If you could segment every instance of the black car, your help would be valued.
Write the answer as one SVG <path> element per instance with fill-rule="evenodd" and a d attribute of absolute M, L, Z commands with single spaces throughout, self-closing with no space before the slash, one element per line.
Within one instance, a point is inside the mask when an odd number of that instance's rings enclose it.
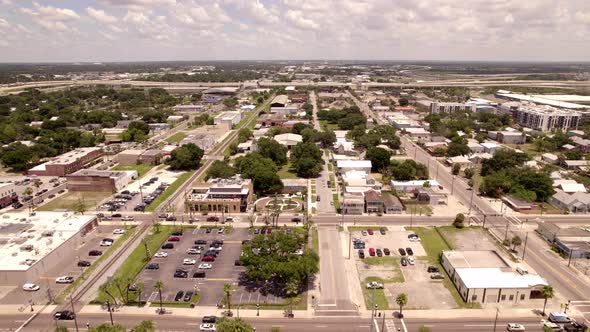
<path fill-rule="evenodd" d="M 123 216 L 119 213 L 115 213 L 117 214 L 112 214 L 112 217 L 115 218 L 120 218 Z"/>
<path fill-rule="evenodd" d="M 407 260 L 405 257 L 402 257 L 401 260 L 401 264 L 402 266 L 406 266 L 408 265 L 408 261 Z"/>
<path fill-rule="evenodd" d="M 142 212 L 145 211 L 146 205 L 144 204 L 139 204 L 134 207 L 134 211 Z"/>
<path fill-rule="evenodd" d="M 173 231 L 172 236 L 181 236 L 183 235 L 183 231 L 182 230 L 178 230 L 174 232 Z"/>
<path fill-rule="evenodd" d="M 12 207 L 15 209 L 21 208 L 23 205 L 23 204 L 19 202 L 16 202 L 12 204 Z"/>
<path fill-rule="evenodd" d="M 193 294 L 194 294 L 193 291 L 187 291 L 184 296 L 184 301 L 187 302 L 191 301 Z"/>
<path fill-rule="evenodd" d="M 59 311 L 55 313 L 54 318 L 57 320 L 73 320 L 75 317 L 75 313 L 71 311 L 67 310 L 62 310 L 64 311 Z"/>
<path fill-rule="evenodd" d="M 399 248 L 398 250 L 401 256 L 406 256 L 406 252 L 403 248 Z"/>
<path fill-rule="evenodd" d="M 100 256 L 102 255 L 102 251 L 98 250 L 93 250 L 89 251 L 88 255 L 91 256 Z"/>
<path fill-rule="evenodd" d="M 434 266 L 429 266 L 428 265 L 427 272 L 432 273 L 437 273 L 439 272 L 439 268 Z"/>
<path fill-rule="evenodd" d="M 239 259 L 238 259 L 234 261 L 234 266 L 241 266 L 241 263 Z"/>
<path fill-rule="evenodd" d="M 166 243 L 160 248 L 165 249 L 172 249 L 174 248 L 174 244 L 172 243 Z"/>
<path fill-rule="evenodd" d="M 60 193 L 60 194 L 65 192 L 65 190 L 63 189 L 59 190 L 58 193 Z"/>
<path fill-rule="evenodd" d="M 198 271 L 193 273 L 193 278 L 205 278 L 206 276 L 206 272 L 204 271 Z"/>
<path fill-rule="evenodd" d="M 51 199 L 55 197 L 57 195 L 53 194 L 51 194 L 47 196 L 49 197 L 47 198 Z"/>
<path fill-rule="evenodd" d="M 174 276 L 176 278 L 188 278 L 188 272 L 180 270 L 176 270 L 178 271 L 175 271 Z"/>
<path fill-rule="evenodd" d="M 158 270 L 159 268 L 159 264 L 157 263 L 151 263 L 146 266 L 147 271 L 148 270 Z"/>
<path fill-rule="evenodd" d="M 383 251 L 386 256 L 389 256 L 390 254 L 390 250 L 388 248 L 384 248 Z"/>
<path fill-rule="evenodd" d="M 360 259 L 364 259 L 365 257 L 365 255 L 364 250 L 360 249 L 362 250 L 358 250 L 358 255 Z"/>
<path fill-rule="evenodd" d="M 376 249 L 376 253 L 378 257 L 382 257 L 383 255 L 383 253 L 381 249 Z"/>
<path fill-rule="evenodd" d="M 386 231 L 384 227 L 381 227 L 380 230 L 380 234 L 382 235 L 386 235 Z"/>
<path fill-rule="evenodd" d="M 174 301 L 178 302 L 178 301 L 182 300 L 184 295 L 184 291 L 178 291 L 174 299 Z"/>
<path fill-rule="evenodd" d="M 407 249 L 406 247 L 406 251 L 409 256 L 413 256 L 413 251 L 412 249 L 408 247 Z"/>
<path fill-rule="evenodd" d="M 202 318 L 202 322 L 205 323 L 212 323 L 212 324 L 216 323 L 216 318 L 217 320 L 216 316 L 205 316 Z"/>
<path fill-rule="evenodd" d="M 301 219 L 299 218 L 292 218 L 291 221 L 297 223 L 301 222 Z"/>
<path fill-rule="evenodd" d="M 256 235 L 260 234 L 261 230 L 257 228 L 258 229 L 254 229 L 254 234 Z"/>
<path fill-rule="evenodd" d="M 80 260 L 77 264 L 78 267 L 87 267 L 91 266 L 91 262 L 83 260 L 81 262 Z"/>
<path fill-rule="evenodd" d="M 178 219 L 174 216 L 170 216 L 166 218 L 166 221 L 175 221 Z"/>
<path fill-rule="evenodd" d="M 210 228 L 206 228 L 206 233 L 211 233 L 212 231 L 212 229 Z"/>
<path fill-rule="evenodd" d="M 267 229 L 266 228 L 262 228 L 260 233 L 262 234 L 266 234 L 267 233 Z"/>
<path fill-rule="evenodd" d="M 211 245 L 215 247 L 219 246 L 221 246 L 225 243 L 224 242 L 223 240 L 213 240 L 211 244 L 213 244 Z"/>

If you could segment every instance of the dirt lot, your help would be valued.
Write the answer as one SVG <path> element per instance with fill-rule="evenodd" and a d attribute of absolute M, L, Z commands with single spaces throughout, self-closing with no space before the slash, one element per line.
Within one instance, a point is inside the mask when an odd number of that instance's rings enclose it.
<path fill-rule="evenodd" d="M 496 250 L 498 249 L 492 241 L 484 234 L 482 229 L 478 227 L 476 228 L 465 228 L 461 230 L 449 227 L 439 228 L 441 232 L 450 243 L 456 250 Z"/>

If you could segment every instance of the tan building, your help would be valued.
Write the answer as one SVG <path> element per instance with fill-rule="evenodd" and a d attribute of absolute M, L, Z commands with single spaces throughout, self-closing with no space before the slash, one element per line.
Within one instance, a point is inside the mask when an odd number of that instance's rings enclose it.
<path fill-rule="evenodd" d="M 234 213 L 246 212 L 248 205 L 253 202 L 253 187 L 251 179 L 243 179 L 239 174 L 227 179 L 210 179 L 205 183 L 193 187 L 185 199 L 185 211 L 191 214 L 201 212 L 211 212 Z"/>
<path fill-rule="evenodd" d="M 497 251 L 443 251 L 442 256 L 442 265 L 455 285 L 459 293 L 465 302 L 487 303 L 510 303 L 514 304 L 536 298 L 542 298 L 541 293 L 542 287 L 548 285 L 546 281 L 541 277 L 520 266 L 513 266 L 496 252 Z"/>
<path fill-rule="evenodd" d="M 133 165 L 137 164 L 137 163 L 144 151 L 145 150 L 133 149 L 128 149 L 130 150 L 125 150 L 121 152 L 116 155 L 115 159 L 119 164 L 124 165 Z"/>
<path fill-rule="evenodd" d="M 89 163 L 103 155 L 102 149 L 98 147 L 89 147 L 85 148 L 79 148 L 55 157 L 49 161 L 31 168 L 27 173 L 32 175 L 45 176 L 64 176 L 83 168 Z"/>
<path fill-rule="evenodd" d="M 73 191 L 108 191 L 113 192 L 118 191 L 125 187 L 134 179 L 138 177 L 137 171 L 115 171 L 87 169 L 83 169 L 66 176 L 68 190 Z"/>

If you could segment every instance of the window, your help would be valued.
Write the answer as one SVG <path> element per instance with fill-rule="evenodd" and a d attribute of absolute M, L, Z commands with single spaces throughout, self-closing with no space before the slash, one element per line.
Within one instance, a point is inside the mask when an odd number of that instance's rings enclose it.
<path fill-rule="evenodd" d="M 510 301 L 513 301 L 514 299 L 514 295 L 510 295 L 509 298 Z"/>
<path fill-rule="evenodd" d="M 521 294 L 520 296 L 520 300 L 525 300 L 525 294 Z"/>
<path fill-rule="evenodd" d="M 505 301 L 506 299 L 506 295 L 501 295 L 501 301 Z"/>
<path fill-rule="evenodd" d="M 471 300 L 474 301 L 478 300 L 477 299 L 477 295 L 472 295 L 472 296 Z"/>

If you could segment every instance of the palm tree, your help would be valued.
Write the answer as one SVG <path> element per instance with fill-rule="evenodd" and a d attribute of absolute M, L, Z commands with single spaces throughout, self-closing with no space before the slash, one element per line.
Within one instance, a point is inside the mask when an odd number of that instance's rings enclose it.
<path fill-rule="evenodd" d="M 141 296 L 143 291 L 145 287 L 145 284 L 141 282 L 140 282 L 135 285 L 138 295 L 137 302 L 138 302 L 138 306 L 141 306 Z"/>
<path fill-rule="evenodd" d="M 545 312 L 548 299 L 553 298 L 555 294 L 553 287 L 549 285 L 543 287 L 541 292 L 542 296 L 544 299 L 544 308 L 543 306 L 542 316 L 545 316 Z"/>
<path fill-rule="evenodd" d="M 159 293 L 160 309 L 160 313 L 164 312 L 163 311 L 162 294 L 162 289 L 164 288 L 164 284 L 161 280 L 157 280 L 154 286 L 154 287 L 158 292 Z"/>
<path fill-rule="evenodd" d="M 109 289 L 111 285 L 111 283 L 107 281 L 108 282 L 106 282 L 99 286 L 99 290 L 104 293 L 109 297 L 110 297 L 115 305 L 119 304 L 118 303 L 117 300 L 110 291 Z"/>
<path fill-rule="evenodd" d="M 298 293 L 299 290 L 298 287 L 297 283 L 293 281 L 289 281 L 287 284 L 285 289 L 286 293 L 290 300 L 290 310 L 292 314 L 293 299 Z"/>
<path fill-rule="evenodd" d="M 406 294 L 404 293 L 400 293 L 396 298 L 396 302 L 400 307 L 400 312 L 399 316 L 402 317 L 403 317 L 403 311 L 402 313 L 403 308 L 407 303 L 408 302 L 408 298 Z"/>
<path fill-rule="evenodd" d="M 231 312 L 231 305 L 230 301 L 232 288 L 232 285 L 228 283 L 227 283 L 223 285 L 223 290 L 226 295 L 226 300 L 228 307 L 228 312 Z"/>

